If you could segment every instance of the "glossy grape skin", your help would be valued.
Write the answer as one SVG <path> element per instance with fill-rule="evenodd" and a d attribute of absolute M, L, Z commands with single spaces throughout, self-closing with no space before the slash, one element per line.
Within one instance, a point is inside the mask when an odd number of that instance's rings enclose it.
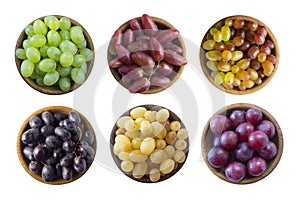
<path fill-rule="evenodd" d="M 52 113 L 48 111 L 44 111 L 43 113 L 42 111 L 41 117 L 45 124 L 48 125 L 53 126 L 55 124 L 55 120 Z"/>
<path fill-rule="evenodd" d="M 20 70 L 23 77 L 30 77 L 32 74 L 34 70 L 34 65 L 29 59 L 25 59 L 21 64 L 21 66 Z"/>
<path fill-rule="evenodd" d="M 82 139 L 88 142 L 89 145 L 92 145 L 94 142 L 94 134 L 90 131 L 86 131 L 83 135 Z"/>
<path fill-rule="evenodd" d="M 36 161 L 32 161 L 30 162 L 28 167 L 30 171 L 38 175 L 40 175 L 43 167 L 43 164 L 40 162 Z"/>
<path fill-rule="evenodd" d="M 263 118 L 263 114 L 259 109 L 255 108 L 251 108 L 247 110 L 246 115 L 246 120 L 251 123 L 251 124 L 256 125 L 262 122 Z"/>
<path fill-rule="evenodd" d="M 75 147 L 73 142 L 71 140 L 68 140 L 64 141 L 62 145 L 62 149 L 66 152 L 72 152 L 73 151 Z"/>
<path fill-rule="evenodd" d="M 21 137 L 21 141 L 25 144 L 35 144 L 38 139 L 39 131 L 38 129 L 32 128 L 33 129 L 29 129 L 24 132 Z"/>
<path fill-rule="evenodd" d="M 277 155 L 277 151 L 278 151 L 277 147 L 275 143 L 271 141 L 269 141 L 265 148 L 264 148 L 260 150 L 258 150 L 258 154 L 262 157 L 267 160 L 271 160 L 272 159 Z"/>
<path fill-rule="evenodd" d="M 62 127 L 58 126 L 59 127 L 56 127 L 54 131 L 56 135 L 57 135 L 61 138 L 60 139 L 65 141 L 71 139 L 71 133 L 69 131 Z"/>
<path fill-rule="evenodd" d="M 207 157 L 209 164 L 215 168 L 220 168 L 224 166 L 229 160 L 230 156 L 230 153 L 224 149 L 220 147 L 212 147 L 208 153 Z"/>
<path fill-rule="evenodd" d="M 247 170 L 249 174 L 256 177 L 256 176 L 260 176 L 261 175 L 265 172 L 267 168 L 267 164 L 265 160 L 266 159 L 264 159 L 260 157 L 254 157 L 248 161 L 247 164 Z"/>
<path fill-rule="evenodd" d="M 267 145 L 269 140 L 267 135 L 264 132 L 257 130 L 249 134 L 248 141 L 248 143 L 251 148 L 255 150 L 259 150 L 264 149 Z"/>
<path fill-rule="evenodd" d="M 86 161 L 83 157 L 79 156 L 74 158 L 73 167 L 77 173 L 81 173 L 86 170 Z"/>
<path fill-rule="evenodd" d="M 43 146 L 39 145 L 35 147 L 33 153 L 34 159 L 41 162 L 42 161 L 46 160 L 47 158 L 47 149 Z"/>
<path fill-rule="evenodd" d="M 226 130 L 231 130 L 232 126 L 231 122 L 226 116 L 222 115 L 214 115 L 210 120 L 210 128 L 214 135 L 219 136 L 221 136 L 223 132 L 228 131 Z"/>
<path fill-rule="evenodd" d="M 29 122 L 29 126 L 32 128 L 40 128 L 42 125 L 43 124 L 41 119 L 39 118 L 41 117 L 35 116 L 34 116 L 30 118 Z"/>
<path fill-rule="evenodd" d="M 62 170 L 62 178 L 65 180 L 70 180 L 72 178 L 73 174 L 72 167 L 64 167 L 63 165 Z"/>
<path fill-rule="evenodd" d="M 237 159 L 241 161 L 247 161 L 253 157 L 254 151 L 248 144 L 247 142 L 239 142 L 234 151 L 234 154 Z"/>
<path fill-rule="evenodd" d="M 242 123 L 236 127 L 235 131 L 238 136 L 240 142 L 245 141 L 249 140 L 248 139 L 249 134 L 253 132 L 255 130 L 254 126 L 251 123 L 245 122 L 243 123 Z"/>
<path fill-rule="evenodd" d="M 246 121 L 245 114 L 246 116 L 246 112 L 243 110 L 234 110 L 229 116 L 230 121 L 231 119 L 232 127 L 235 128 L 240 124 L 245 122 Z"/>
<path fill-rule="evenodd" d="M 34 161 L 35 159 L 33 155 L 33 148 L 28 146 L 27 146 L 23 149 L 23 153 L 25 157 L 31 161 Z"/>
<path fill-rule="evenodd" d="M 221 135 L 220 140 L 220 142 L 222 147 L 227 150 L 234 148 L 235 148 L 238 143 L 238 138 L 237 134 L 233 131 L 226 131 Z"/>
<path fill-rule="evenodd" d="M 226 166 L 225 170 L 225 174 L 227 178 L 231 181 L 235 182 L 239 182 L 239 181 L 243 180 L 246 175 L 246 166 L 242 163 L 237 161 L 233 161 Z"/>
<path fill-rule="evenodd" d="M 72 153 L 67 153 L 60 161 L 60 165 L 63 167 L 67 167 L 72 165 L 73 164 L 73 160 L 74 156 Z"/>
<path fill-rule="evenodd" d="M 266 133 L 269 139 L 270 139 L 274 137 L 275 135 L 275 127 L 273 123 L 271 121 L 267 120 L 263 120 L 256 128 L 256 129 L 261 131 L 265 133 L 265 135 Z"/>
<path fill-rule="evenodd" d="M 41 127 L 40 131 L 41 135 L 44 135 L 42 136 L 46 137 L 50 135 L 54 134 L 54 127 L 51 125 L 46 125 L 42 127 Z"/>
<path fill-rule="evenodd" d="M 51 135 L 47 137 L 45 141 L 46 145 L 51 148 L 59 148 L 61 146 L 61 142 L 59 138 L 57 136 Z"/>
<path fill-rule="evenodd" d="M 77 125 L 81 123 L 81 118 L 77 112 L 73 110 L 71 110 L 68 114 L 68 116 L 69 120 L 73 122 Z"/>

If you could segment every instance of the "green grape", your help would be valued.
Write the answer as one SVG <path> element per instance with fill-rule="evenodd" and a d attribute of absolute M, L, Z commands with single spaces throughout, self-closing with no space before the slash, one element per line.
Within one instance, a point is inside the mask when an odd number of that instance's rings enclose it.
<path fill-rule="evenodd" d="M 70 30 L 70 37 L 73 42 L 78 45 L 79 44 L 81 44 L 84 40 L 85 39 L 82 31 L 77 28 L 72 27 Z"/>
<path fill-rule="evenodd" d="M 54 72 L 50 72 L 46 73 L 43 79 L 44 84 L 47 86 L 51 86 L 55 84 L 59 79 L 59 73 L 56 71 L 52 71 Z"/>
<path fill-rule="evenodd" d="M 57 71 L 58 71 L 60 76 L 63 77 L 69 76 L 71 72 L 72 68 L 73 67 L 59 67 Z"/>
<path fill-rule="evenodd" d="M 222 36 L 222 40 L 225 42 L 229 41 L 230 37 L 231 37 L 231 33 L 230 29 L 228 25 L 223 25 L 225 26 L 222 26 L 221 30 Z"/>
<path fill-rule="evenodd" d="M 36 63 L 40 61 L 40 57 L 41 57 L 40 53 L 38 49 L 34 47 L 28 47 L 26 50 L 26 55 L 27 57 L 32 63 Z"/>
<path fill-rule="evenodd" d="M 79 85 L 81 85 L 85 80 L 85 75 L 83 71 L 81 70 L 83 69 L 77 68 L 73 68 L 71 71 L 71 77 L 74 82 Z"/>
<path fill-rule="evenodd" d="M 61 77 L 59 80 L 59 86 L 62 91 L 69 91 L 71 86 L 71 82 L 69 78 L 67 77 Z"/>
<path fill-rule="evenodd" d="M 84 41 L 80 44 L 79 44 L 76 46 L 80 49 L 81 48 L 85 48 L 87 46 L 87 42 L 84 38 Z"/>
<path fill-rule="evenodd" d="M 234 81 L 234 74 L 231 72 L 227 72 L 224 77 L 224 81 L 225 85 L 232 85 Z"/>
<path fill-rule="evenodd" d="M 221 85 L 224 81 L 224 79 L 225 73 L 221 72 L 218 72 L 215 77 L 214 80 L 218 85 Z"/>
<path fill-rule="evenodd" d="M 35 66 L 35 70 L 34 70 L 37 74 L 37 75 L 42 77 L 47 73 L 45 72 L 41 70 L 40 71 L 39 64 L 36 64 Z"/>
<path fill-rule="evenodd" d="M 60 59 L 60 57 L 62 53 L 63 52 L 59 51 L 61 50 L 56 47 L 51 46 L 51 48 L 50 46 L 47 50 L 47 56 L 52 59 L 56 61 L 59 61 Z"/>
<path fill-rule="evenodd" d="M 38 76 L 36 79 L 36 83 L 40 86 L 45 86 L 44 82 L 43 81 L 43 76 Z"/>
<path fill-rule="evenodd" d="M 60 27 L 60 23 L 57 17 L 53 16 L 51 16 L 48 20 L 47 26 L 52 30 L 58 30 Z"/>
<path fill-rule="evenodd" d="M 62 30 L 59 32 L 61 39 L 62 40 L 70 40 L 70 34 L 69 30 Z"/>
<path fill-rule="evenodd" d="M 45 36 L 41 34 L 37 34 L 33 36 L 30 38 L 30 45 L 36 47 L 41 47 L 45 45 L 47 41 Z"/>
<path fill-rule="evenodd" d="M 33 24 L 33 29 L 36 34 L 39 34 L 46 35 L 47 31 L 47 27 L 46 26 L 42 20 L 38 19 L 39 20 L 35 20 Z"/>
<path fill-rule="evenodd" d="M 68 52 L 72 54 L 73 55 L 75 55 L 77 51 L 77 49 L 76 45 L 72 42 L 67 40 L 63 40 L 59 45 L 59 47 L 61 50 L 61 51 L 65 53 L 66 52 Z"/>
<path fill-rule="evenodd" d="M 26 53 L 24 49 L 22 48 L 18 48 L 16 51 L 16 57 L 23 60 L 27 58 L 26 55 Z"/>
<path fill-rule="evenodd" d="M 217 28 L 211 28 L 210 31 L 211 36 L 212 35 L 217 31 L 218 31 Z"/>
<path fill-rule="evenodd" d="M 31 46 L 30 41 L 30 39 L 27 39 L 23 41 L 22 45 L 24 49 L 26 49 Z"/>
<path fill-rule="evenodd" d="M 250 65 L 250 60 L 248 59 L 243 59 L 239 61 L 238 61 L 236 65 L 240 68 L 238 69 L 241 69 L 246 70 Z"/>
<path fill-rule="evenodd" d="M 50 19 L 55 17 L 56 16 L 48 15 L 50 16 L 46 16 L 44 19 L 44 21 L 45 25 L 49 27 L 49 23 Z"/>
<path fill-rule="evenodd" d="M 85 56 L 81 54 L 78 54 L 74 56 L 74 60 L 73 61 L 72 66 L 76 68 L 80 68 L 86 61 L 86 57 Z"/>
<path fill-rule="evenodd" d="M 51 72 L 55 71 L 56 67 L 56 62 L 52 59 L 46 58 L 42 60 L 39 63 L 39 69 L 44 72 Z"/>
<path fill-rule="evenodd" d="M 213 51 L 208 51 L 206 54 L 206 58 L 211 61 L 218 61 L 222 59 L 221 54 L 221 52 L 216 50 L 211 50 Z"/>
<path fill-rule="evenodd" d="M 213 40 L 208 40 L 204 42 L 202 46 L 204 48 L 202 49 L 209 50 L 213 50 L 215 46 L 216 42 Z"/>
<path fill-rule="evenodd" d="M 243 52 L 238 50 L 237 51 L 233 51 L 232 54 L 231 60 L 233 61 L 237 61 L 243 58 Z"/>
<path fill-rule="evenodd" d="M 213 71 L 218 71 L 217 64 L 217 62 L 215 61 L 207 61 L 207 63 L 206 64 L 209 69 Z"/>
<path fill-rule="evenodd" d="M 72 26 L 72 29 L 77 29 L 83 32 L 83 30 L 81 26 Z"/>
<path fill-rule="evenodd" d="M 60 59 L 60 64 L 64 67 L 66 67 L 71 66 L 74 60 L 74 56 L 69 52 L 65 52 L 61 54 Z"/>
<path fill-rule="evenodd" d="M 217 30 L 215 33 L 214 31 L 213 38 L 216 42 L 221 42 L 223 37 L 221 31 Z"/>
<path fill-rule="evenodd" d="M 47 53 L 47 51 L 49 47 L 47 44 L 41 47 L 40 48 L 39 50 L 42 57 L 44 57 L 44 58 L 48 56 Z"/>
<path fill-rule="evenodd" d="M 30 78 L 34 80 L 38 78 L 36 77 L 39 77 L 37 73 L 34 71 L 33 72 L 30 77 Z"/>
<path fill-rule="evenodd" d="M 30 25 L 26 26 L 26 28 L 24 30 L 27 36 L 31 36 L 35 35 L 35 33 L 33 29 L 33 25 Z"/>
<path fill-rule="evenodd" d="M 51 46 L 56 46 L 56 47 L 60 44 L 61 40 L 60 34 L 58 32 L 54 30 L 50 30 L 47 34 L 48 45 L 49 44 Z"/>
<path fill-rule="evenodd" d="M 85 75 L 87 72 L 87 68 L 88 70 L 87 63 L 84 63 L 80 68 L 84 73 Z"/>
<path fill-rule="evenodd" d="M 60 21 L 60 29 L 63 30 L 69 30 L 71 26 L 71 22 L 69 18 L 65 17 L 61 17 L 59 21 Z"/>
<path fill-rule="evenodd" d="M 92 51 L 88 48 L 81 48 L 80 50 L 80 54 L 84 55 L 86 57 L 86 61 L 89 61 L 93 59 L 93 51 Z"/>
<path fill-rule="evenodd" d="M 28 59 L 24 60 L 21 64 L 21 66 L 20 70 L 23 77 L 30 77 L 34 70 L 34 64 L 29 60 Z"/>

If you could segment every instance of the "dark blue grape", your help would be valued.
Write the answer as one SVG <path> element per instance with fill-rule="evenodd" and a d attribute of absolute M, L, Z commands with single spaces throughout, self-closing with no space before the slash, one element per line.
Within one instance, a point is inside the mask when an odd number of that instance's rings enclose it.
<path fill-rule="evenodd" d="M 92 163 L 95 155 L 95 151 L 94 151 L 93 147 L 86 145 L 81 146 L 83 147 L 86 152 L 85 158 L 87 163 Z"/>
<path fill-rule="evenodd" d="M 56 149 L 53 150 L 53 155 L 52 156 L 57 159 L 59 160 L 65 155 L 64 151 L 60 148 Z"/>
<path fill-rule="evenodd" d="M 33 153 L 33 155 L 35 159 L 36 160 L 41 162 L 46 160 L 47 158 L 48 153 L 46 147 L 39 145 L 35 147 Z"/>
<path fill-rule="evenodd" d="M 81 119 L 79 115 L 76 111 L 72 110 L 71 110 L 68 115 L 69 119 L 70 120 L 76 124 L 77 125 L 81 123 Z"/>
<path fill-rule="evenodd" d="M 55 125 L 55 119 L 51 112 L 47 111 L 44 111 L 41 115 L 42 120 L 43 120 L 46 125 L 53 125 L 51 126 Z"/>
<path fill-rule="evenodd" d="M 43 124 L 42 119 L 41 121 L 40 117 L 36 116 L 32 116 L 29 121 L 29 126 L 32 128 L 40 128 Z"/>
<path fill-rule="evenodd" d="M 33 129 L 29 129 L 24 132 L 21 137 L 21 139 L 23 143 L 28 145 L 29 144 L 35 144 L 37 141 L 39 137 L 39 130 L 35 128 L 31 128 Z"/>
<path fill-rule="evenodd" d="M 55 131 L 55 134 L 59 136 L 61 140 L 66 141 L 66 140 L 70 140 L 71 138 L 71 133 L 66 129 L 60 126 L 56 127 L 54 131 Z"/>
<path fill-rule="evenodd" d="M 57 136 L 51 135 L 49 136 L 45 139 L 45 141 L 46 145 L 51 148 L 57 148 L 61 147 L 62 142 L 61 141 Z"/>
<path fill-rule="evenodd" d="M 73 165 L 73 159 L 74 157 L 72 153 L 67 153 L 60 161 L 60 165 L 63 167 L 67 167 Z"/>
<path fill-rule="evenodd" d="M 57 122 L 59 122 L 67 118 L 68 116 L 66 114 L 56 113 L 55 112 L 54 117 Z"/>
<path fill-rule="evenodd" d="M 43 167 L 43 164 L 41 162 L 35 161 L 31 161 L 29 164 L 29 170 L 34 173 L 40 175 Z"/>
<path fill-rule="evenodd" d="M 71 179 L 73 174 L 72 167 L 62 167 L 62 178 L 65 180 L 70 180 Z"/>
<path fill-rule="evenodd" d="M 94 135 L 91 131 L 87 131 L 83 134 L 82 139 L 84 140 L 90 145 L 92 145 L 94 141 Z"/>
<path fill-rule="evenodd" d="M 41 175 L 44 181 L 49 182 L 53 181 L 55 178 L 56 172 L 55 168 L 51 165 L 46 165 L 42 168 L 42 172 Z"/>
<path fill-rule="evenodd" d="M 85 171 L 86 167 L 86 161 L 83 157 L 79 156 L 77 157 L 75 157 L 74 160 L 73 167 L 77 173 L 83 173 L 81 172 Z"/>
<path fill-rule="evenodd" d="M 55 166 L 56 171 L 56 175 L 59 177 L 63 176 L 62 175 L 62 165 L 61 167 L 60 163 L 57 163 Z"/>
<path fill-rule="evenodd" d="M 54 134 L 54 130 L 55 128 L 54 127 L 49 125 L 44 125 L 46 126 L 41 127 L 40 131 L 41 135 L 44 135 L 42 136 L 46 137 L 50 135 L 53 135 Z"/>
<path fill-rule="evenodd" d="M 68 130 L 72 132 L 76 130 L 76 126 L 71 120 L 67 119 L 66 119 L 64 120 L 63 121 L 63 126 Z"/>
<path fill-rule="evenodd" d="M 73 142 L 70 140 L 66 140 L 68 141 L 64 141 L 62 145 L 62 149 L 66 152 L 72 152 L 73 151 L 75 147 Z"/>
<path fill-rule="evenodd" d="M 50 156 L 45 162 L 50 165 L 54 165 L 60 160 L 52 156 Z"/>
<path fill-rule="evenodd" d="M 33 154 L 33 148 L 28 146 L 26 146 L 23 150 L 23 155 L 24 153 L 25 157 L 31 161 L 34 161 L 35 160 Z"/>

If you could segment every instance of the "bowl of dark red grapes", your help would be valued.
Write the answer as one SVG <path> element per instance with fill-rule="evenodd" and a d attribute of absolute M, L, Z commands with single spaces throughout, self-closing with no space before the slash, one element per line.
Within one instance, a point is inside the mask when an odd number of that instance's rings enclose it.
<path fill-rule="evenodd" d="M 17 149 L 18 157 L 23 167 L 32 177 L 41 182 L 55 185 L 69 183 L 81 177 L 89 168 L 94 160 L 96 149 L 96 139 L 94 131 L 92 127 L 86 118 L 76 110 L 67 107 L 59 106 L 49 106 L 41 109 L 35 112 L 26 119 L 20 129 L 17 140 Z"/>
<path fill-rule="evenodd" d="M 262 179 L 269 175 L 275 168 L 279 162 L 283 151 L 283 141 L 282 132 L 279 125 L 273 116 L 265 110 L 255 105 L 243 103 L 238 103 L 227 106 L 218 111 L 208 121 L 203 132 L 202 139 L 202 154 L 205 161 L 210 170 L 217 176 L 222 179 L 229 182 L 239 184 L 246 184 L 253 183 Z"/>
<path fill-rule="evenodd" d="M 269 28 L 262 22 L 252 17 L 239 15 L 237 16 L 232 16 L 222 19 L 213 25 L 206 33 L 202 41 L 200 51 L 200 60 L 203 72 L 209 81 L 217 88 L 228 93 L 235 94 L 246 94 L 254 92 L 265 86 L 271 79 L 274 75 L 278 67 L 279 59 L 279 48 L 275 37 Z"/>
<path fill-rule="evenodd" d="M 137 93 L 150 94 L 159 92 L 171 86 L 180 76 L 187 62 L 185 55 L 185 48 L 183 40 L 178 30 L 172 25 L 166 21 L 157 17 L 151 16 L 144 14 L 142 16 L 131 19 L 119 27 L 113 34 L 108 47 L 107 57 L 110 70 L 117 81 L 131 93 Z"/>

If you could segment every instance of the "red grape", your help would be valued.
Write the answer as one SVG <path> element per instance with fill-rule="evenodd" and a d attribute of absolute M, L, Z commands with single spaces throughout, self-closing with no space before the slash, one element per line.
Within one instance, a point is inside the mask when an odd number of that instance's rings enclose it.
<path fill-rule="evenodd" d="M 255 150 L 260 150 L 266 147 L 268 143 L 269 140 L 267 135 L 264 132 L 257 130 L 251 133 L 250 134 L 248 138 L 248 143 L 251 148 Z"/>
<path fill-rule="evenodd" d="M 237 159 L 241 161 L 247 161 L 252 158 L 253 154 L 254 154 L 254 150 L 249 146 L 247 142 L 239 142 L 237 146 L 234 151 L 234 154 Z"/>
<path fill-rule="evenodd" d="M 234 182 L 238 182 L 242 180 L 246 175 L 246 166 L 242 163 L 237 161 L 233 161 L 226 166 L 225 170 L 225 174 L 228 179 Z"/>
<path fill-rule="evenodd" d="M 222 115 L 216 115 L 212 117 L 210 121 L 210 128 L 214 135 L 219 136 L 221 136 L 223 132 L 228 131 L 226 130 L 231 130 L 232 126 L 231 127 L 231 122 L 226 116 Z"/>
<path fill-rule="evenodd" d="M 255 176 L 259 176 L 263 174 L 266 170 L 267 169 L 267 165 L 265 159 L 264 159 L 260 157 L 254 157 L 248 161 L 247 164 L 247 170 L 250 175 Z"/>
<path fill-rule="evenodd" d="M 258 150 L 258 154 L 265 159 L 269 160 L 274 158 L 276 156 L 277 152 L 277 147 L 274 142 L 269 141 L 266 147 L 260 150 Z"/>
<path fill-rule="evenodd" d="M 251 108 L 247 110 L 246 115 L 246 120 L 252 124 L 255 125 L 259 124 L 262 120 L 263 119 L 263 115 L 261 111 L 259 109 L 255 108 Z"/>
<path fill-rule="evenodd" d="M 208 162 L 215 168 L 220 168 L 224 166 L 229 160 L 230 156 L 230 153 L 224 149 L 220 147 L 213 147 L 208 153 Z"/>
<path fill-rule="evenodd" d="M 230 114 L 229 119 L 230 119 L 232 123 L 232 127 L 235 128 L 240 124 L 246 121 L 245 116 L 246 112 L 242 110 L 235 110 Z"/>
<path fill-rule="evenodd" d="M 221 135 L 220 140 L 220 142 L 222 147 L 227 150 L 230 149 L 235 148 L 238 143 L 238 138 L 237 134 L 233 131 L 226 131 Z"/>
<path fill-rule="evenodd" d="M 266 133 L 269 139 L 270 139 L 274 137 L 275 133 L 275 127 L 273 123 L 270 121 L 268 120 L 264 120 L 257 126 L 257 130 L 259 130 L 265 133 L 265 135 Z"/>
<path fill-rule="evenodd" d="M 237 126 L 236 130 L 235 131 L 238 136 L 240 142 L 245 141 L 249 140 L 248 139 L 249 134 L 253 132 L 254 131 L 254 127 L 251 123 L 245 122 Z"/>

